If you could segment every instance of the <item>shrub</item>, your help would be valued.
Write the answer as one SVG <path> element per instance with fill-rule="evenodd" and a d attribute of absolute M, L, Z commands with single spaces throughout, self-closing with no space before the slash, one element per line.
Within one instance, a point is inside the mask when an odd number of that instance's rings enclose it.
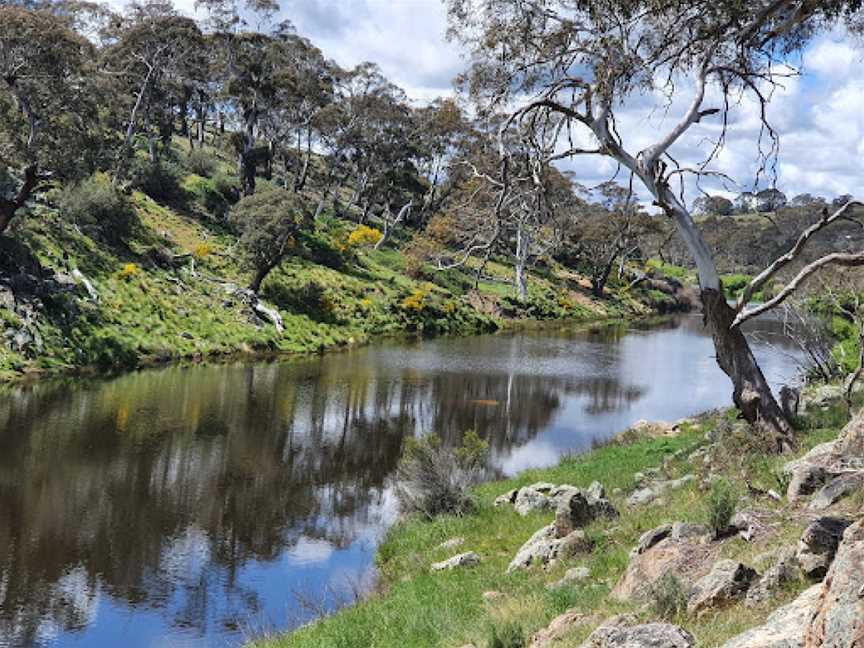
<path fill-rule="evenodd" d="M 397 467 L 396 474 L 397 485 L 395 491 L 403 511 L 421 513 L 431 519 L 440 514 L 462 515 L 474 509 L 474 501 L 469 492 L 470 487 L 479 482 L 483 475 L 489 446 L 474 433 L 466 433 L 463 446 L 459 449 L 444 446 L 437 435 L 428 435 L 418 439 L 412 438 L 407 439 L 404 453 Z"/>
<path fill-rule="evenodd" d="M 300 286 L 290 287 L 281 282 L 272 282 L 266 285 L 263 292 L 266 299 L 284 311 L 303 313 L 318 321 L 333 322 L 335 313 L 335 305 L 325 286 L 313 279 Z"/>
<path fill-rule="evenodd" d="M 736 498 L 734 490 L 729 482 L 723 478 L 714 482 L 711 488 L 708 501 L 709 511 L 709 524 L 717 538 L 721 537 L 727 532 L 736 508 Z"/>
<path fill-rule="evenodd" d="M 214 173 L 216 169 L 216 164 L 212 155 L 202 148 L 198 148 L 190 151 L 185 158 L 185 166 L 188 172 L 207 178 L 211 177 Z"/>
<path fill-rule="evenodd" d="M 353 247 L 371 246 L 376 244 L 383 238 L 383 234 L 377 229 L 361 224 L 356 227 L 349 235 L 347 241 L 347 247 Z"/>
<path fill-rule="evenodd" d="M 133 263 L 126 263 L 121 269 L 118 274 L 119 278 L 124 280 L 128 280 L 135 277 L 140 274 L 140 268 L 137 264 Z"/>
<path fill-rule="evenodd" d="M 98 173 L 65 190 L 61 195 L 59 202 L 61 212 L 93 238 L 114 245 L 124 242 L 132 233 L 137 222 L 137 217 L 130 201 L 124 193 L 113 186 L 109 177 L 102 173 Z"/>
<path fill-rule="evenodd" d="M 681 582 L 672 572 L 667 572 L 653 585 L 649 593 L 649 597 L 653 610 L 658 617 L 668 620 L 683 612 L 687 606 L 687 595 Z"/>
<path fill-rule="evenodd" d="M 213 253 L 213 247 L 209 243 L 203 242 L 197 245 L 192 252 L 193 257 L 197 260 L 201 260 L 205 259 Z"/>
<path fill-rule="evenodd" d="M 176 163 L 164 160 L 153 163 L 148 159 L 136 158 L 130 166 L 129 177 L 131 184 L 155 200 L 168 202 L 181 200 L 185 197 L 185 193 L 182 189 L 180 183 L 182 172 Z"/>
<path fill-rule="evenodd" d="M 521 625 L 515 622 L 508 622 L 500 627 L 493 625 L 490 631 L 490 637 L 487 643 L 487 648 L 525 648 L 526 644 L 525 635 Z"/>

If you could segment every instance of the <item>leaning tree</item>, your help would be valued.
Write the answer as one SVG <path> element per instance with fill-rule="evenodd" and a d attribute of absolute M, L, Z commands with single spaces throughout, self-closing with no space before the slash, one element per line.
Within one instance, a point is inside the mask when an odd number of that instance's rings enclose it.
<path fill-rule="evenodd" d="M 611 159 L 650 195 L 655 205 L 672 221 L 698 270 L 705 321 L 713 337 L 718 364 L 733 382 L 733 401 L 748 421 L 761 426 L 775 438 L 780 449 L 794 444 L 792 432 L 738 324 L 778 302 L 816 269 L 831 263 L 856 263 L 856 255 L 832 255 L 807 269 L 766 306 L 745 310 L 750 296 L 796 257 L 813 231 L 804 235 L 798 245 L 762 273 L 735 307 L 726 303 L 714 258 L 684 200 L 685 184 L 712 172 L 712 166 L 734 121 L 730 116 L 743 97 L 755 103 L 763 126 L 757 149 L 763 171 L 776 155 L 777 136 L 769 121 L 767 108 L 773 91 L 785 76 L 796 74 L 793 62 L 814 32 L 841 20 L 859 20 L 860 0 L 530 0 L 447 0 L 451 34 L 472 51 L 472 63 L 461 79 L 479 111 L 507 110 L 511 114 L 502 129 L 535 129 L 560 118 L 567 122 L 556 157 L 595 156 Z M 641 110 L 647 118 L 657 109 L 657 96 L 671 109 L 681 98 L 689 103 L 678 120 L 646 146 L 639 146 L 619 128 L 622 109 Z M 714 142 L 696 164 L 679 163 L 682 140 L 700 121 L 716 121 Z M 823 217 L 814 227 L 818 230 L 845 215 L 852 205 L 845 205 L 838 214 Z"/>

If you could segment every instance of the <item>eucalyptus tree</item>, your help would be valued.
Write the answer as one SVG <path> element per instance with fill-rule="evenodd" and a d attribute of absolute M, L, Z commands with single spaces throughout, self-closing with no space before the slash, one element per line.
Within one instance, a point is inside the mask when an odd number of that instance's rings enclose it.
<path fill-rule="evenodd" d="M 69 21 L 44 8 L 32 10 L 12 5 L 0 5 L 0 233 L 5 232 L 20 210 L 25 207 L 42 181 L 50 177 L 75 176 L 75 158 L 68 153 L 77 148 L 84 160 L 85 141 L 92 127 L 91 120 L 95 111 L 86 75 L 86 66 L 93 57 L 93 45 L 71 28 Z"/>
<path fill-rule="evenodd" d="M 144 3 L 132 3 L 125 17 L 119 20 L 111 31 L 112 42 L 101 52 L 107 74 L 116 80 L 116 105 L 124 114 L 125 127 L 116 170 L 118 177 L 123 175 L 133 150 L 136 136 L 141 135 L 146 138 L 151 163 L 157 162 L 159 154 L 157 144 L 159 140 L 169 143 L 174 132 L 175 118 L 179 115 L 184 120 L 193 85 L 201 79 L 203 37 L 196 23 L 191 19 L 178 15 L 170 2 L 151 0 Z"/>
<path fill-rule="evenodd" d="M 740 313 L 726 302 L 713 256 L 678 190 L 689 180 L 709 173 L 729 128 L 735 128 L 730 116 L 742 94 L 756 104 L 766 138 L 760 138 L 758 152 L 765 168 L 776 151 L 776 133 L 766 116 L 772 90 L 785 75 L 792 74 L 795 55 L 815 31 L 842 18 L 857 19 L 861 0 L 750 0 L 696 0 L 447 0 L 451 33 L 471 50 L 472 64 L 463 77 L 464 85 L 481 112 L 505 109 L 512 112 L 503 128 L 534 128 L 556 118 L 566 120 L 566 136 L 554 157 L 596 156 L 609 158 L 626 171 L 675 225 L 698 270 L 705 320 L 714 340 L 717 362 L 733 383 L 733 400 L 748 421 L 761 425 L 782 449 L 794 443 L 791 430 L 740 328 L 733 325 Z M 646 116 L 657 107 L 650 99 L 660 96 L 670 103 L 685 97 L 688 104 L 679 119 L 643 147 L 624 137 L 618 127 L 621 108 L 645 106 Z M 695 164 L 678 165 L 680 142 L 699 122 L 718 121 L 716 141 Z"/>

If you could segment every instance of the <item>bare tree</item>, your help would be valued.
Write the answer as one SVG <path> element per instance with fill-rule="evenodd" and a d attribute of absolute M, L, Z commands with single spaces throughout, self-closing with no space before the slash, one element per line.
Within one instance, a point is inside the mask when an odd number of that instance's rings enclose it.
<path fill-rule="evenodd" d="M 448 0 L 451 33 L 472 50 L 473 64 L 464 76 L 465 86 L 481 111 L 517 106 L 502 129 L 534 127 L 555 115 L 566 120 L 565 150 L 554 157 L 595 156 L 611 158 L 649 193 L 655 204 L 673 221 L 698 270 L 705 321 L 713 337 L 718 364 L 733 382 L 733 400 L 746 419 L 772 434 L 779 449 L 794 445 L 792 430 L 775 399 L 742 331 L 733 324 L 738 312 L 726 302 L 714 259 L 684 200 L 685 181 L 712 173 L 710 165 L 722 147 L 734 99 L 746 93 L 760 106 L 764 136 L 758 143 L 763 170 L 776 152 L 776 134 L 765 113 L 774 86 L 791 72 L 786 55 L 802 47 L 813 29 L 837 18 L 849 4 L 838 0 L 816 3 L 793 0 L 716 1 L 710 2 L 607 0 Z M 690 101 L 681 118 L 646 147 L 637 150 L 620 135 L 615 114 L 628 99 L 657 91 L 673 101 L 689 91 Z M 697 165 L 679 166 L 673 149 L 694 126 L 709 118 L 721 120 L 719 136 Z M 716 104 L 707 101 L 709 87 L 718 98 Z"/>

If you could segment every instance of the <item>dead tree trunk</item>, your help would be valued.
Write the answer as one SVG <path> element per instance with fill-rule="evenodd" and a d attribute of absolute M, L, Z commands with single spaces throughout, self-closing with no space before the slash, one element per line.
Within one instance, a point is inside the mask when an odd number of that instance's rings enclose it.
<path fill-rule="evenodd" d="M 515 283 L 519 300 L 523 304 L 527 302 L 528 295 L 527 282 L 527 265 L 531 240 L 530 235 L 520 222 L 517 228 L 517 235 L 515 259 Z"/>

